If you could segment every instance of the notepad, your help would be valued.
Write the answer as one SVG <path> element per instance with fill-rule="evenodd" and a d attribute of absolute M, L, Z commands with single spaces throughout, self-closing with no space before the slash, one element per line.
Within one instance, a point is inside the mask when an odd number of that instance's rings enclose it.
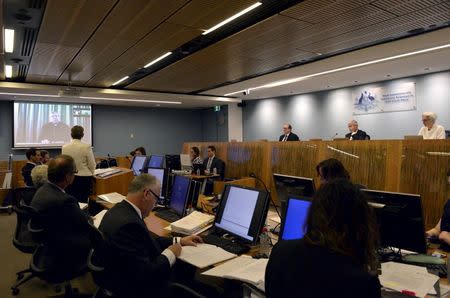
<path fill-rule="evenodd" d="M 212 223 L 214 220 L 214 216 L 204 213 L 198 211 L 194 211 L 189 215 L 174 222 L 170 226 L 172 232 L 179 233 L 187 235 L 191 235 L 196 233 Z"/>
<path fill-rule="evenodd" d="M 415 296 L 420 297 L 425 297 L 433 288 L 435 283 L 439 280 L 438 276 L 428 273 L 425 267 L 416 266 L 392 262 L 381 263 L 382 273 L 379 277 L 380 283 L 384 287 L 398 291 L 408 290 L 415 293 Z"/>
<path fill-rule="evenodd" d="M 268 259 L 254 259 L 248 256 L 243 255 L 202 273 L 202 274 L 206 275 L 219 277 L 239 280 L 250 283 L 257 286 L 264 284 L 264 279 L 266 267 L 267 267 Z"/>
<path fill-rule="evenodd" d="M 236 257 L 236 255 L 226 251 L 216 246 L 202 243 L 195 246 L 183 246 L 179 259 L 184 261 L 198 268 L 204 268 L 226 260 L 228 260 Z"/>
<path fill-rule="evenodd" d="M 107 202 L 115 204 L 120 202 L 126 198 L 126 197 L 121 194 L 120 194 L 116 192 L 112 192 L 114 193 L 110 193 L 99 195 L 98 196 L 99 198 Z"/>
<path fill-rule="evenodd" d="M 105 210 L 107 209 L 101 211 L 93 217 L 94 225 L 97 229 L 99 227 L 104 216 L 108 210 Z"/>

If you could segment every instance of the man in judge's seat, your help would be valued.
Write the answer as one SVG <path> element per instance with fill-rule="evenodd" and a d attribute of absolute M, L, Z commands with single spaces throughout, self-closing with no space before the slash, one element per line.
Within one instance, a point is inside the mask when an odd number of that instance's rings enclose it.
<path fill-rule="evenodd" d="M 345 135 L 346 138 L 350 140 L 370 140 L 370 136 L 363 131 L 358 129 L 358 123 L 356 120 L 352 120 L 352 121 L 348 123 L 349 133 Z"/>
<path fill-rule="evenodd" d="M 219 174 L 220 175 L 220 179 L 223 180 L 224 179 L 225 169 L 225 164 L 222 160 L 215 156 L 216 152 L 216 150 L 215 146 L 209 145 L 207 151 L 208 158 L 204 159 L 203 164 L 206 172 L 213 173 L 215 168 L 218 175 Z"/>
<path fill-rule="evenodd" d="M 279 141 L 281 142 L 290 141 L 299 141 L 299 137 L 294 133 L 292 133 L 292 125 L 287 123 L 283 125 L 283 134 L 279 137 Z"/>
<path fill-rule="evenodd" d="M 58 272 L 66 273 L 70 277 L 72 272 L 78 272 L 83 268 L 87 270 L 86 262 L 91 245 L 88 234 L 89 230 L 88 215 L 82 212 L 76 199 L 65 193 L 65 188 L 73 182 L 76 168 L 73 158 L 67 155 L 59 155 L 48 163 L 48 182 L 39 188 L 33 198 L 31 206 L 37 210 L 41 217 L 41 222 L 44 229 L 45 247 L 46 251 L 43 253 L 51 262 L 51 266 Z"/>
<path fill-rule="evenodd" d="M 148 229 L 144 221 L 157 202 L 161 186 L 159 182 L 153 175 L 143 174 L 134 178 L 129 186 L 127 198 L 116 205 L 106 213 L 101 222 L 99 228 L 104 234 L 107 244 L 108 256 L 99 256 L 106 260 L 104 280 L 108 282 L 107 289 L 113 293 L 115 297 L 163 297 L 167 291 L 167 284 L 172 276 L 172 268 L 176 262 L 176 258 L 180 255 L 183 245 L 195 246 L 203 240 L 195 235 L 182 238 L 155 237 Z"/>
<path fill-rule="evenodd" d="M 60 120 L 60 114 L 56 111 L 50 112 L 50 121 L 42 126 L 39 137 L 39 142 L 43 144 L 50 144 L 54 143 L 58 144 L 62 144 L 70 142 L 70 127 Z"/>
<path fill-rule="evenodd" d="M 33 187 L 33 183 L 31 177 L 31 172 L 36 165 L 40 163 L 40 152 L 35 148 L 31 148 L 26 151 L 27 162 L 22 168 L 21 172 L 26 186 L 29 187 Z"/>

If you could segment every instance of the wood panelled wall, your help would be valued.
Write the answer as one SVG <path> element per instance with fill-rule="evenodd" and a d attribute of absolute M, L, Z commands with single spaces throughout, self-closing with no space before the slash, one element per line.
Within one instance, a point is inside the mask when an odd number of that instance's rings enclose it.
<path fill-rule="evenodd" d="M 226 178 L 239 178 L 248 176 L 252 172 L 258 175 L 269 187 L 277 200 L 272 173 L 277 173 L 314 178 L 319 187 L 315 166 L 322 160 L 333 157 L 341 161 L 349 172 L 353 182 L 364 185 L 371 189 L 420 194 L 422 198 L 426 228 L 430 228 L 436 224 L 442 214 L 444 204 L 450 197 L 450 187 L 447 183 L 447 173 L 450 169 L 450 140 L 379 140 L 375 141 L 319 141 L 297 142 L 242 142 L 220 143 L 184 143 L 182 152 L 187 154 L 192 146 L 198 146 L 205 158 L 208 145 L 214 145 L 217 150 L 217 156 L 226 162 Z"/>

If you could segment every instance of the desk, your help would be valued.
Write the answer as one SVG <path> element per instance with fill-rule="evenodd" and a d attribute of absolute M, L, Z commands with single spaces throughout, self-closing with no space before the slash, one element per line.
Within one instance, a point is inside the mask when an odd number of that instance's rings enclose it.
<path fill-rule="evenodd" d="M 126 196 L 129 184 L 132 180 L 134 178 L 132 170 L 127 168 L 117 168 L 121 170 L 121 172 L 104 178 L 99 178 L 101 177 L 94 176 L 93 190 L 93 195 L 98 195 L 107 193 L 116 192 Z"/>

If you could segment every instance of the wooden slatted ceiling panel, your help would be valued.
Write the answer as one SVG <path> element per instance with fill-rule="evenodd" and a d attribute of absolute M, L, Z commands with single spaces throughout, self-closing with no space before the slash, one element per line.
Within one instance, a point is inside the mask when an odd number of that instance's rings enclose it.
<path fill-rule="evenodd" d="M 96 74 L 106 68 L 113 61 L 154 30 L 167 18 L 181 8 L 188 1 L 184 0 L 171 0 L 162 5 L 160 0 L 133 0 L 132 2 L 128 1 L 120 1 L 97 30 L 61 77 L 58 83 L 62 84 L 66 82 L 70 73 L 74 84 L 82 85 Z M 128 73 L 119 75 L 113 82 L 128 74 Z"/>
<path fill-rule="evenodd" d="M 97 86 L 106 87 L 110 86 L 116 81 L 126 75 L 132 73 L 146 64 L 154 57 L 155 58 L 166 52 L 170 49 L 176 48 L 180 45 L 198 36 L 199 32 L 200 31 L 174 24 L 167 23 L 163 23 L 140 42 L 119 57 L 112 63 L 107 66 L 86 82 L 85 86 L 99 87 Z"/>
<path fill-rule="evenodd" d="M 205 30 L 213 26 L 227 18 L 244 9 L 257 2 L 257 0 L 222 1 L 216 0 L 193 0 L 185 7 L 170 18 L 169 22 L 197 29 Z"/>
<path fill-rule="evenodd" d="M 189 57 L 128 86 L 131 89 L 189 92 L 204 89 L 252 75 L 268 71 L 283 65 L 311 57 L 317 53 L 325 54 L 370 43 L 400 34 L 419 27 L 424 27 L 449 20 L 448 9 L 449 1 L 445 1 L 435 7 L 430 0 L 427 7 L 420 10 L 415 9 L 424 6 L 415 6 L 414 12 L 398 17 L 394 14 L 363 1 L 305 1 L 273 18 L 263 21 L 248 29 L 190 56 Z M 300 22 L 297 28 L 290 23 L 285 15 L 289 15 L 290 22 Z M 279 31 L 270 29 L 275 27 L 277 22 L 281 23 Z M 248 32 L 258 37 L 254 39 L 248 36 Z M 408 1 L 413 7 L 415 2 Z"/>
<path fill-rule="evenodd" d="M 175 91 L 182 92 L 188 92 L 214 86 L 224 82 L 231 81 L 247 76 L 268 71 L 279 66 L 313 57 L 320 51 L 303 50 L 302 45 L 311 43 L 342 34 L 366 26 L 372 25 L 394 17 L 394 15 L 372 6 L 370 10 L 357 5 L 355 9 L 331 18 L 326 22 L 315 25 L 282 15 L 275 16 L 195 54 L 181 62 L 176 63 L 129 86 L 132 89 L 157 90 L 174 90 L 173 82 L 177 82 Z"/>
<path fill-rule="evenodd" d="M 195 0 L 188 3 L 175 13 L 164 23 L 127 51 L 116 57 L 116 59 L 109 59 L 108 65 L 102 69 L 93 70 L 95 74 L 84 83 L 88 86 L 103 87 L 109 87 L 112 83 L 125 76 L 136 71 L 152 60 L 169 51 L 176 48 L 200 35 L 203 30 L 213 26 L 224 19 L 253 4 L 255 0 L 228 1 L 222 0 Z M 106 63 L 107 58 L 102 62 Z"/>
<path fill-rule="evenodd" d="M 372 2 L 373 5 L 393 13 L 397 15 L 402 15 L 426 8 L 427 7 L 441 3 L 449 0 L 409 0 L 405 1 L 391 0 L 379 0 Z"/>
<path fill-rule="evenodd" d="M 369 3 L 371 0 L 340 0 L 336 1 L 324 0 L 307 0 L 280 13 L 283 15 L 289 16 L 296 19 L 315 24 L 322 22 L 326 22 L 332 19 L 336 16 L 340 14 L 345 13 L 354 9 L 362 6 Z"/>
<path fill-rule="evenodd" d="M 308 51 L 315 51 L 324 53 L 328 52 L 332 52 L 359 44 L 363 44 L 375 41 L 389 36 L 393 36 L 421 27 L 426 27 L 430 25 L 444 22 L 450 20 L 450 2 L 431 7 L 416 12 L 382 22 L 369 27 L 364 28 L 312 44 L 304 46 L 300 49 Z"/>
<path fill-rule="evenodd" d="M 237 34 L 194 54 L 188 58 L 179 61 L 168 67 L 129 86 L 132 89 L 169 90 L 187 92 L 213 84 L 236 79 L 249 74 L 248 70 L 259 72 L 276 67 L 285 62 L 294 56 L 298 59 L 311 56 L 311 54 L 302 52 L 295 49 L 284 49 L 283 44 L 293 38 L 292 34 L 298 32 L 309 24 L 278 15 L 268 19 L 256 26 L 251 27 Z M 283 48 L 276 56 L 265 54 L 269 48 Z M 263 54 L 259 56 L 254 52 Z"/>
<path fill-rule="evenodd" d="M 114 4 L 116 0 L 48 0 L 47 4 L 36 44 L 29 69 L 27 78 L 27 82 L 51 83 L 55 83 L 61 73 L 69 63 Z"/>

